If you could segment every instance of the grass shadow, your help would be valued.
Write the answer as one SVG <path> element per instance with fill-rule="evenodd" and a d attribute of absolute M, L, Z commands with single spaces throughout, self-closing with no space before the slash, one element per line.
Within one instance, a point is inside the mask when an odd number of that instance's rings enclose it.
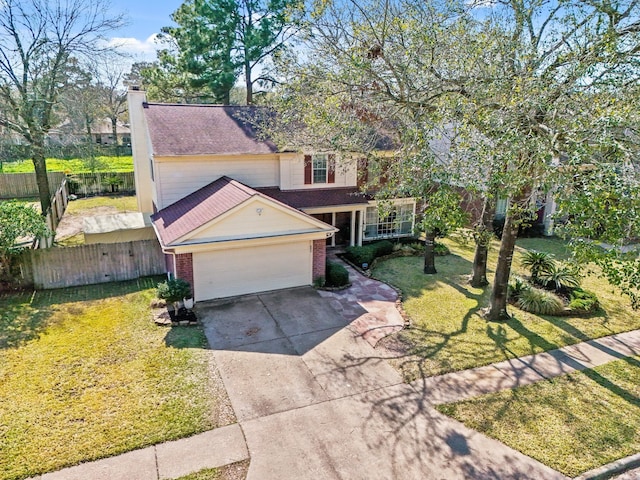
<path fill-rule="evenodd" d="M 167 334 L 165 335 L 164 342 L 166 346 L 181 349 L 208 349 L 208 344 L 204 333 L 200 326 L 173 326 L 168 328 Z"/>
<path fill-rule="evenodd" d="M 51 318 L 58 305 L 83 301 L 93 301 L 126 295 L 155 287 L 164 277 L 155 276 L 140 278 L 135 280 L 47 290 L 24 291 L 13 293 L 5 293 L 0 295 L 2 306 L 0 313 L 0 349 L 16 348 L 38 337 L 50 324 Z"/>

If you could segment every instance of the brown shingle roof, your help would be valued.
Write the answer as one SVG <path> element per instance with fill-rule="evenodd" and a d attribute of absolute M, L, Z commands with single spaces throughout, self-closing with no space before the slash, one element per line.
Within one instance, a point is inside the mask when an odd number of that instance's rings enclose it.
<path fill-rule="evenodd" d="M 237 206 L 254 196 L 259 196 L 280 204 L 285 208 L 296 211 L 301 215 L 307 215 L 298 211 L 291 205 L 267 194 L 253 189 L 229 177 L 223 176 L 195 192 L 164 208 L 151 216 L 151 220 L 160 238 L 162 244 L 166 246 L 175 242 L 182 237 L 204 225 Z"/>
<path fill-rule="evenodd" d="M 276 152 L 277 148 L 271 141 L 259 139 L 255 130 L 247 120 L 260 112 L 259 107 L 245 106 L 197 105 L 173 104 L 161 104 L 147 103 L 144 110 L 151 139 L 153 154 L 160 156 L 169 155 L 244 154 L 267 154 Z"/>
<path fill-rule="evenodd" d="M 152 215 L 151 219 L 160 237 L 162 244 L 168 245 L 245 201 L 258 193 L 254 190 L 230 178 L 224 176 Z"/>
<path fill-rule="evenodd" d="M 269 187 L 267 188 L 257 188 L 258 191 L 287 205 L 297 208 L 306 208 L 343 205 L 366 204 L 371 197 L 365 195 L 359 192 L 359 188 L 336 188 L 283 191 L 276 187 Z"/>

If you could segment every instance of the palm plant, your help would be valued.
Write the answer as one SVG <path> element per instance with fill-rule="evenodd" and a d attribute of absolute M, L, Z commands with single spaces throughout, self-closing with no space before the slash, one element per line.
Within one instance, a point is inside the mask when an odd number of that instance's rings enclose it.
<path fill-rule="evenodd" d="M 553 255 L 548 253 L 532 250 L 530 250 L 525 252 L 521 260 L 521 265 L 530 269 L 531 275 L 531 280 L 535 283 L 539 283 L 540 276 L 554 267 L 555 263 L 553 259 Z"/>
<path fill-rule="evenodd" d="M 540 274 L 539 281 L 547 288 L 551 283 L 557 292 L 561 292 L 566 290 L 569 288 L 575 288 L 580 286 L 580 278 L 574 266 L 566 264 L 557 264 L 554 262 L 550 268 Z"/>

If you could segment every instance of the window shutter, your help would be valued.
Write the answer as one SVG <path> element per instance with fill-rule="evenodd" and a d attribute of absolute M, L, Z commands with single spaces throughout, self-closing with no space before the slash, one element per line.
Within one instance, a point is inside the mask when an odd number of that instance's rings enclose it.
<path fill-rule="evenodd" d="M 335 160 L 335 154 L 329 154 L 328 157 L 328 163 L 327 167 L 328 171 L 327 174 L 327 183 L 335 183 L 335 167 L 336 169 Z"/>
<path fill-rule="evenodd" d="M 304 183 L 305 185 L 310 184 L 312 184 L 312 159 L 311 155 L 305 155 L 304 158 Z"/>

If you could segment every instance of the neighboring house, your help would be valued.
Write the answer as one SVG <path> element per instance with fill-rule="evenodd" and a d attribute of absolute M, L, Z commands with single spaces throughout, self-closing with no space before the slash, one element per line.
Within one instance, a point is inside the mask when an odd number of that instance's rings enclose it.
<path fill-rule="evenodd" d="M 326 248 L 341 245 L 358 245 L 371 240 L 412 235 L 414 226 L 415 200 L 399 198 L 381 219 L 376 203 L 359 191 L 356 161 L 338 161 L 332 152 L 301 152 L 281 151 L 270 141 L 259 139 L 251 125 L 242 119 L 254 107 L 156 104 L 147 102 L 144 91 L 131 89 L 128 98 L 138 204 L 140 212 L 151 213 L 157 236 L 166 255 L 168 272 L 192 283 L 196 301 L 310 284 L 325 274 Z"/>
<path fill-rule="evenodd" d="M 114 138 L 111 120 L 108 117 L 94 122 L 91 126 L 91 141 L 97 145 L 115 145 L 117 144 L 127 146 L 131 145 L 131 134 L 129 125 L 121 123 L 116 123 L 116 138 Z M 62 124 L 50 130 L 48 137 L 48 143 L 51 145 L 73 145 L 87 140 L 87 132 L 81 130 L 69 120 L 65 120 Z"/>

